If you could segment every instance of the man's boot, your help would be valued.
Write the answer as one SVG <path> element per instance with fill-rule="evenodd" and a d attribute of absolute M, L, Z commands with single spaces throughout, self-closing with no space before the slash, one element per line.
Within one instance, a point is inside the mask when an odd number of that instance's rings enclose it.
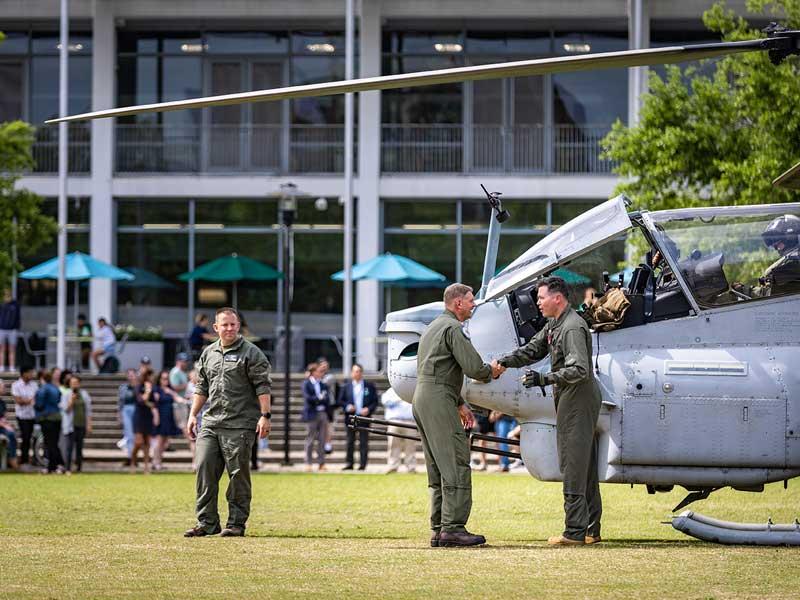
<path fill-rule="evenodd" d="M 486 544 L 486 540 L 484 536 L 470 533 L 466 531 L 460 532 L 452 532 L 442 531 L 439 538 L 439 547 L 446 547 L 475 546 Z"/>

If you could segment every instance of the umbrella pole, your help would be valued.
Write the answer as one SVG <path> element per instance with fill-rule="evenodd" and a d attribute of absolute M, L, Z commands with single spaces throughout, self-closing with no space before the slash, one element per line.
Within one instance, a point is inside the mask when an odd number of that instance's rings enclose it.
<path fill-rule="evenodd" d="M 80 281 L 75 279 L 74 284 L 74 323 L 77 323 L 79 311 L 79 287 Z"/>
<path fill-rule="evenodd" d="M 232 296 L 232 304 L 234 309 L 238 311 L 238 283 L 237 281 L 233 281 Z"/>

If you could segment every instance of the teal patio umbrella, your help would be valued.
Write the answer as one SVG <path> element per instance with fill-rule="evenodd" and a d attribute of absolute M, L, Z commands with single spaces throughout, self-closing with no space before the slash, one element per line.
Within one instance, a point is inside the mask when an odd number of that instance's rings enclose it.
<path fill-rule="evenodd" d="M 234 253 L 216 259 L 202 265 L 193 271 L 181 274 L 179 277 L 182 281 L 199 280 L 233 283 L 232 298 L 232 306 L 237 309 L 238 299 L 238 282 L 243 280 L 262 281 L 273 281 L 283 279 L 283 273 L 266 264 L 236 253 Z"/>
<path fill-rule="evenodd" d="M 115 280 L 134 280 L 134 275 L 122 269 L 94 258 L 89 255 L 79 252 L 74 252 L 65 256 L 65 276 L 67 280 L 76 282 L 74 288 L 75 320 L 77 320 L 79 297 L 78 281 L 99 278 Z M 19 273 L 19 278 L 30 279 L 58 279 L 58 256 Z"/>
<path fill-rule="evenodd" d="M 551 276 L 556 276 L 562 278 L 567 283 L 571 285 L 585 285 L 591 282 L 590 278 L 586 277 L 568 269 L 562 267 L 557 269 L 551 273 Z"/>
<path fill-rule="evenodd" d="M 369 279 L 380 281 L 388 286 L 407 287 L 442 287 L 447 281 L 445 276 L 409 258 L 389 253 L 385 253 L 365 262 L 352 265 L 351 274 L 354 281 Z M 344 281 L 344 271 L 340 271 L 331 275 L 331 280 Z M 386 311 L 390 312 L 390 300 L 387 292 L 386 305 Z"/>

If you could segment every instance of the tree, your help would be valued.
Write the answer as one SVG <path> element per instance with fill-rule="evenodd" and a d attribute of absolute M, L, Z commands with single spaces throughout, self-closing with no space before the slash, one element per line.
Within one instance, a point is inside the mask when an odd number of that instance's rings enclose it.
<path fill-rule="evenodd" d="M 57 230 L 57 224 L 53 219 L 42 214 L 41 209 L 42 198 L 29 190 L 17 188 L 16 183 L 24 171 L 34 167 L 31 149 L 34 137 L 34 127 L 21 121 L 13 121 L 0 124 L 0 241 L 0 289 L 8 289 L 13 270 L 19 270 L 22 265 L 14 264 L 12 257 L 13 248 L 24 249 L 25 253 L 31 253 L 50 240 Z"/>
<path fill-rule="evenodd" d="M 791 56 L 779 66 L 773 66 L 765 52 L 752 52 L 718 59 L 712 73 L 700 74 L 695 66 L 668 66 L 665 79 L 651 72 L 649 93 L 644 96 L 639 125 L 629 128 L 618 121 L 603 141 L 604 155 L 617 163 L 616 171 L 622 178 L 615 191 L 629 196 L 637 207 L 652 210 L 697 206 L 771 203 L 797 201 L 800 197 L 798 192 L 771 187 L 772 179 L 800 160 L 800 59 Z M 721 35 L 726 42 L 764 37 L 763 33 L 750 27 L 746 20 L 720 2 L 704 13 L 704 23 L 708 29 Z M 749 12 L 776 20 L 792 29 L 800 29 L 800 0 L 747 0 L 746 7 Z"/>
<path fill-rule="evenodd" d="M 20 265 L 13 262 L 13 248 L 24 248 L 26 253 L 35 251 L 43 244 L 49 241 L 57 230 L 57 226 L 54 220 L 40 213 L 42 198 L 28 190 L 16 188 L 16 183 L 24 171 L 32 168 L 34 163 L 31 150 L 34 138 L 34 128 L 19 120 L 0 124 L 0 241 L 0 291 L 8 288 L 13 271 L 19 269 Z M 0 44 L 5 37 L 0 31 Z"/>

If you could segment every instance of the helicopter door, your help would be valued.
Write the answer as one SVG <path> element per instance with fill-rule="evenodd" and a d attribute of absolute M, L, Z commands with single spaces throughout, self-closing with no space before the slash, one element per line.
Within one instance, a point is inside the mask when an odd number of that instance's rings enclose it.
<path fill-rule="evenodd" d="M 622 463 L 632 465 L 730 467 L 784 467 L 786 462 L 784 436 L 786 408 L 785 400 L 773 398 L 657 397 L 654 387 L 642 378 L 623 399 L 622 440 Z"/>

